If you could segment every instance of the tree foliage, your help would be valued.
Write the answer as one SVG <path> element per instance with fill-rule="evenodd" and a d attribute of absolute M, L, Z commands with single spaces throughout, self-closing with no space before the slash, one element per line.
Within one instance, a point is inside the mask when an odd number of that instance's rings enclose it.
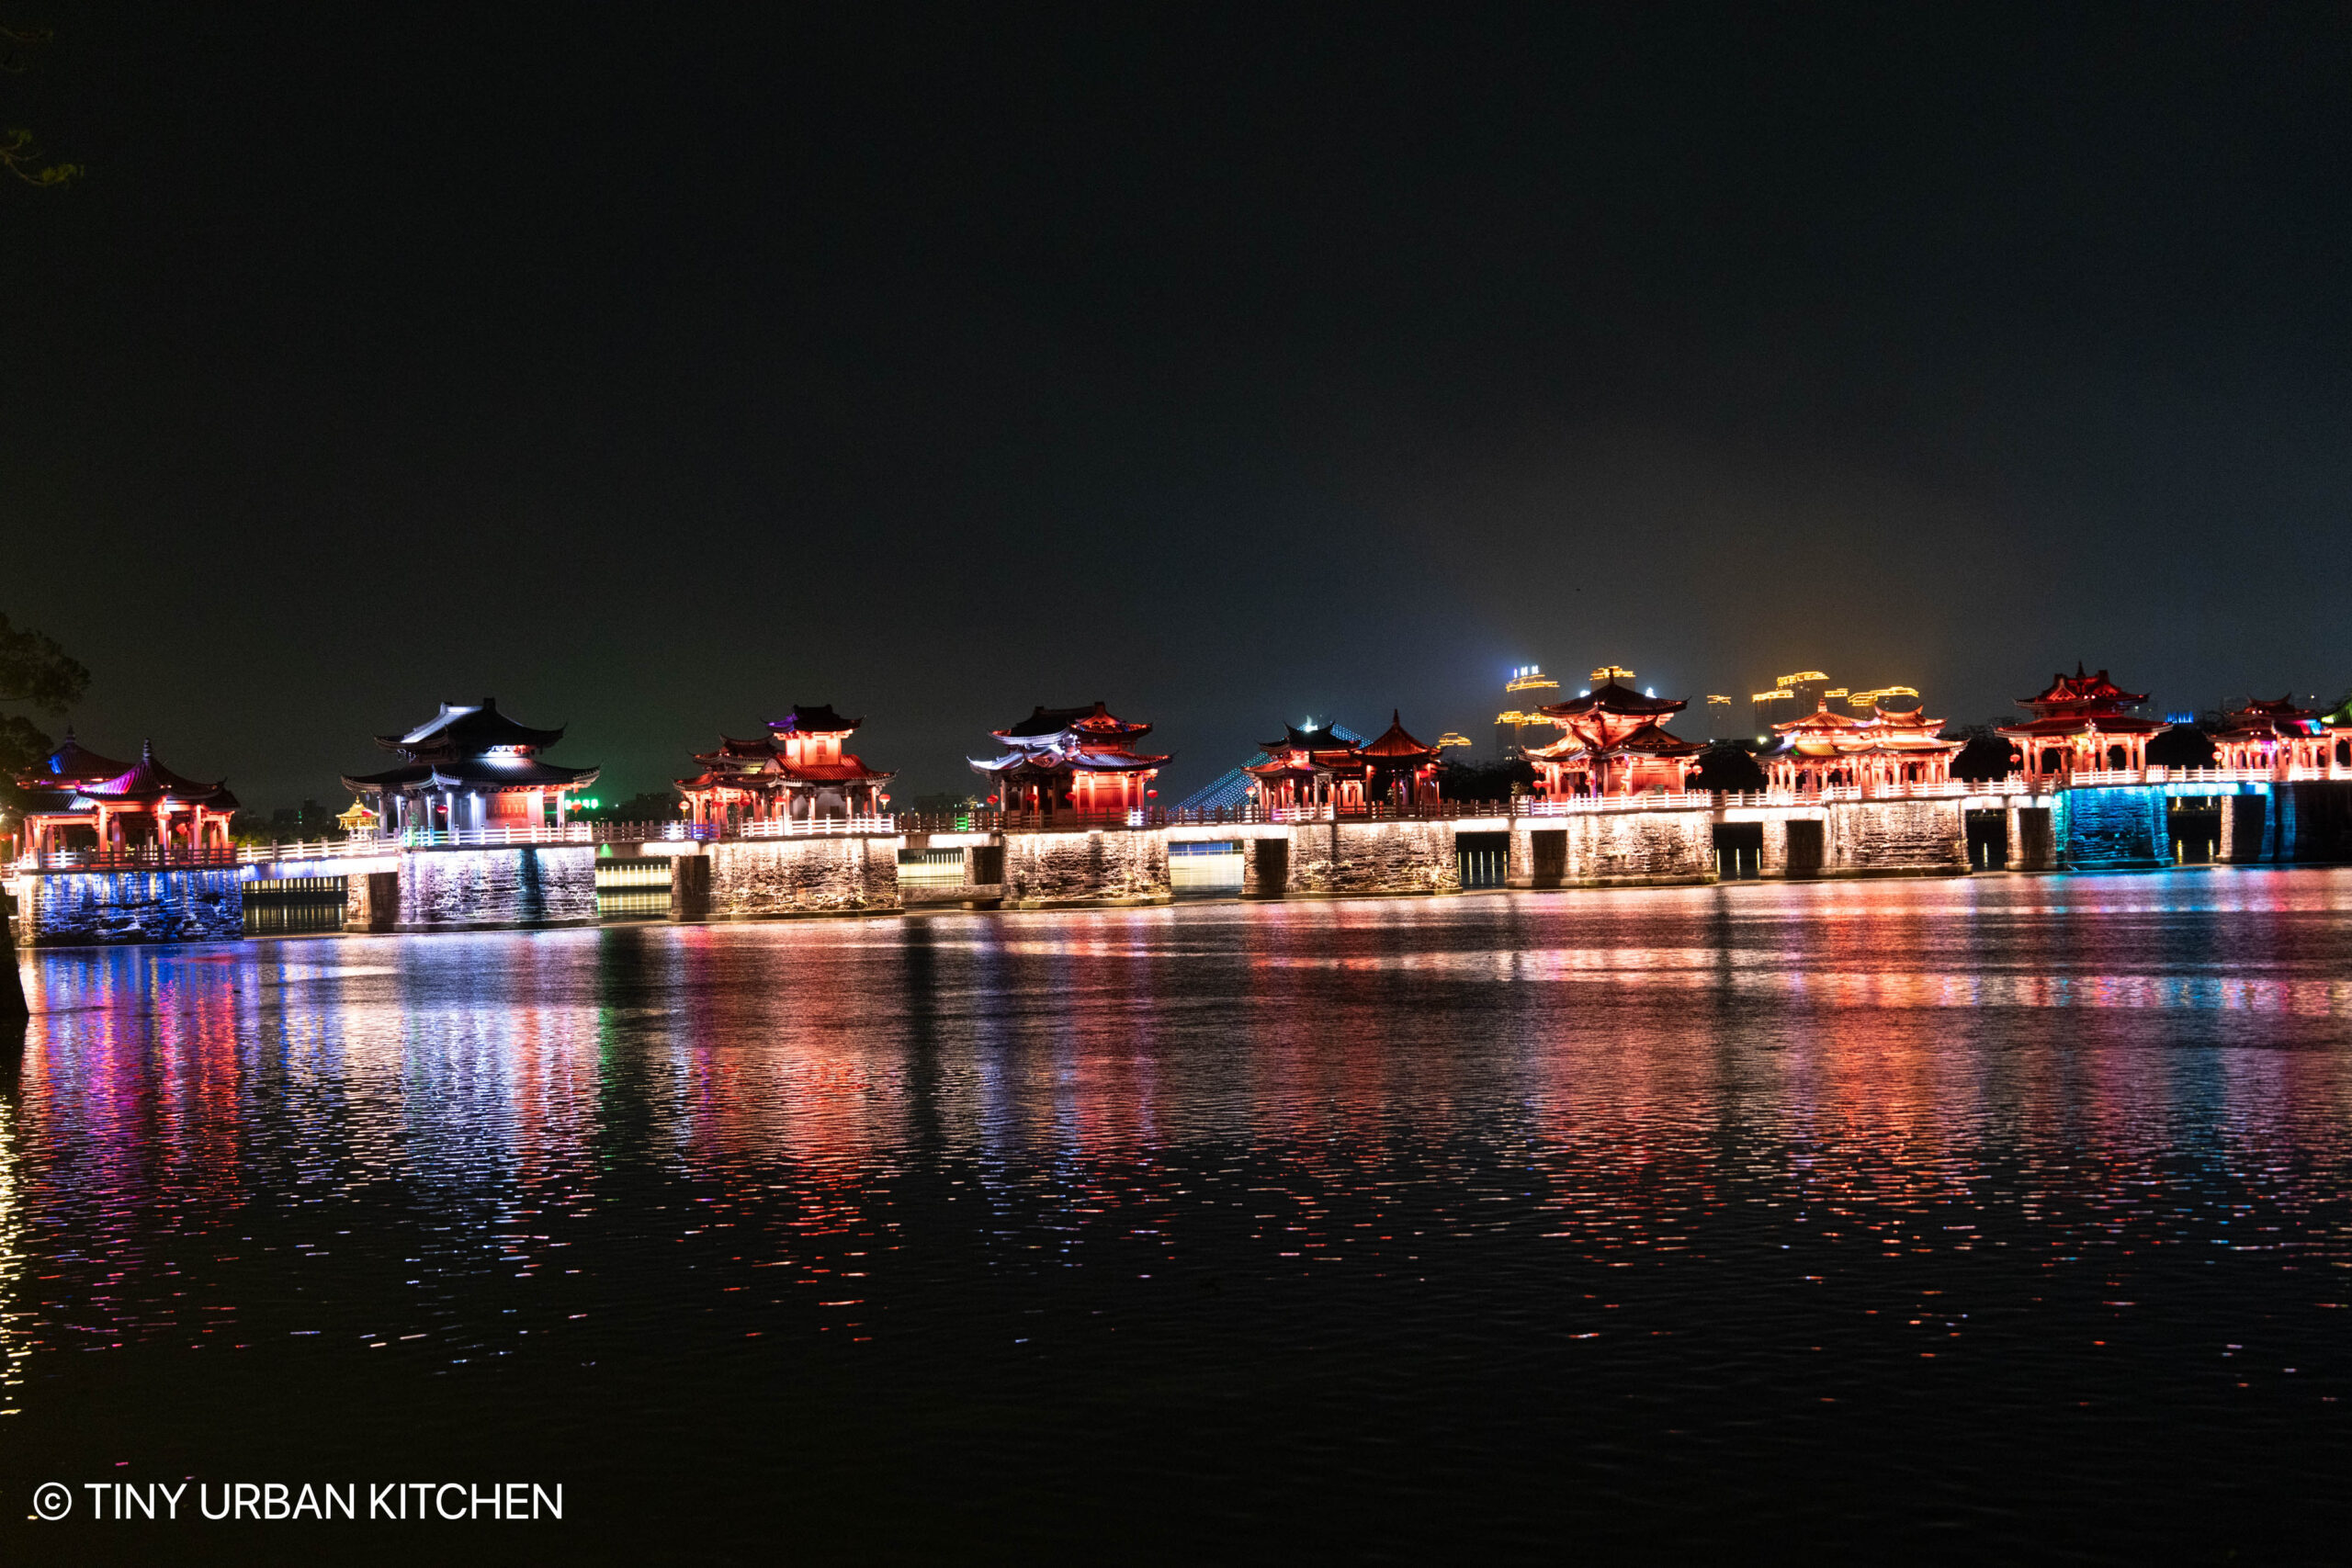
<path fill-rule="evenodd" d="M 1462 761 L 1448 757 L 1440 762 L 1439 784 L 1443 798 L 1463 801 L 1506 801 L 1516 792 L 1522 794 L 1532 791 L 1537 778 L 1532 765 L 1522 759 L 1480 762 Z"/>
<path fill-rule="evenodd" d="M 1951 768 L 1951 776 L 1970 783 L 2004 779 L 2016 770 L 2017 760 L 2012 743 L 2005 738 L 1988 732 L 1972 737 L 1954 756 Z"/>
<path fill-rule="evenodd" d="M 2210 768 L 2217 765 L 2217 749 L 2211 739 L 2194 724 L 2176 724 L 2159 732 L 2149 739 L 2145 751 L 2146 761 L 2152 765 L 2184 768 Z"/>
<path fill-rule="evenodd" d="M 90 672 L 51 637 L 33 629 L 14 627 L 5 614 L 0 614 L 0 702 L 15 704 L 51 715 L 62 715 L 85 694 Z M 22 714 L 0 714 L 0 789 L 38 762 L 51 749 L 51 739 Z"/>
<path fill-rule="evenodd" d="M 0 166 L 21 182 L 41 187 L 59 187 L 86 175 L 85 164 L 51 161 L 39 149 L 33 130 L 20 127 L 0 130 Z M 0 25 L 0 72 L 19 75 L 28 69 L 30 51 L 50 41 L 54 35 L 46 28 L 21 28 Z"/>
<path fill-rule="evenodd" d="M 1767 778 L 1754 756 L 1745 748 L 1731 742 L 1720 742 L 1702 755 L 1692 773 L 1690 788 L 1714 793 L 1745 793 L 1766 789 Z"/>
<path fill-rule="evenodd" d="M 68 655 L 53 638 L 32 628 L 16 628 L 5 614 L 0 614 L 0 701 L 27 705 L 51 715 L 62 715 L 85 695 L 91 677 L 88 670 Z"/>

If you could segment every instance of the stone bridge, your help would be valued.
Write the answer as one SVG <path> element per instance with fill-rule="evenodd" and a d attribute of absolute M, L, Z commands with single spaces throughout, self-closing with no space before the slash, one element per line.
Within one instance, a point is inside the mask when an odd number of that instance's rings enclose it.
<path fill-rule="evenodd" d="M 245 935 L 244 888 L 342 885 L 344 931 L 356 933 L 533 929 L 596 923 L 599 872 L 641 865 L 631 886 L 667 886 L 669 919 L 688 921 L 893 913 L 927 908 L 1038 908 L 1165 904 L 1177 895 L 1170 862 L 1214 847 L 1232 895 L 1256 899 L 1453 894 L 1473 852 L 1503 868 L 1500 885 L 1520 890 L 1684 885 L 1731 879 L 1796 879 L 2165 867 L 2186 863 L 2275 863 L 2352 861 L 2352 782 L 2198 778 L 2058 789 L 2051 793 L 1935 791 L 1872 798 L 1655 796 L 1475 815 L 1476 807 L 1396 817 L 1080 822 L 984 818 L 927 828 L 915 818 L 864 818 L 826 832 L 735 838 L 590 837 L 576 827 L 535 841 L 353 842 L 247 852 L 233 865 L 17 865 L 10 875 L 16 942 L 26 946 L 234 940 Z"/>

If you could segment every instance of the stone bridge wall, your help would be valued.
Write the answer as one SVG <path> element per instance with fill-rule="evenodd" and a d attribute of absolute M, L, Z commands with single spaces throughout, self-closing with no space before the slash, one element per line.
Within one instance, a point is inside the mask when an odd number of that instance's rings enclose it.
<path fill-rule="evenodd" d="M 1825 809 L 1823 875 L 1965 874 L 1969 869 L 1962 801 L 1957 798 L 1871 800 L 1831 803 Z M 1768 852 L 1773 834 L 1767 833 Z"/>
<path fill-rule="evenodd" d="M 2060 862 L 2068 870 L 2115 869 L 2164 865 L 2170 862 L 2166 794 L 2160 786 L 2069 788 L 2059 793 L 2053 814 Z"/>
<path fill-rule="evenodd" d="M 235 869 L 183 869 L 137 872 L 85 872 L 31 874 L 17 880 L 17 943 L 28 947 L 233 941 L 243 936 L 243 873 Z"/>
<path fill-rule="evenodd" d="M 1070 903 L 1134 903 L 1167 901 L 1171 896 L 1166 830 L 1114 829 L 1091 831 L 1009 833 L 1005 835 L 1001 889 L 1005 907 L 1035 907 Z"/>
<path fill-rule="evenodd" d="M 594 874 L 595 851 L 591 845 L 529 845 L 514 847 L 409 851 L 400 855 L 397 931 L 419 932 L 471 930 L 520 929 L 593 924 L 597 919 Z"/>
<path fill-rule="evenodd" d="M 802 839 L 720 842 L 708 846 L 707 918 L 733 919 L 896 909 L 901 907 L 896 857 L 901 840 L 896 838 L 813 837 Z"/>
<path fill-rule="evenodd" d="M 1711 879 L 1715 872 L 1712 829 L 1717 814 L 1704 809 L 1584 814 L 1559 818 L 1515 819 L 1511 824 L 1507 881 L 1517 887 L 1633 886 L 1699 882 Z"/>
<path fill-rule="evenodd" d="M 1454 893 L 1461 889 L 1453 822 L 1401 820 L 1383 822 L 1295 825 L 1291 829 L 1285 894 L 1327 896 Z"/>

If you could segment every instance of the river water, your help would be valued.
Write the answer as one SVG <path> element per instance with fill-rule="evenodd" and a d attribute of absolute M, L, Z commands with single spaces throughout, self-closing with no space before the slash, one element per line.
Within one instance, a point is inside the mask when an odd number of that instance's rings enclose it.
<path fill-rule="evenodd" d="M 1826 1559 L 2321 1560 L 2342 1552 L 2352 1395 L 2352 872 L 2238 870 L 2136 876 L 2009 877 L 352 940 L 28 954 L 35 1016 L 0 1111 L 0 1550 L 6 1561 L 1170 1562 L 1807 1552 Z M 165 1521 L 24 1520 L 36 1483 L 528 1482 L 565 1489 L 561 1521 L 242 1522 Z"/>

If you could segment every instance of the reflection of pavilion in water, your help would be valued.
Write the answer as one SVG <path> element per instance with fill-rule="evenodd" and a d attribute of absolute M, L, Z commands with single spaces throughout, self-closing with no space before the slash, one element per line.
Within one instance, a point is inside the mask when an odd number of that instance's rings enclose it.
<path fill-rule="evenodd" d="M 2337 1039 L 2352 998 L 2320 963 L 2271 980 L 2205 974 L 2249 927 L 2211 910 L 2175 910 L 2152 947 L 2143 891 L 2083 879 L 2052 911 L 2051 885 L 1858 884 L 1790 893 L 1786 919 L 1732 919 L 1660 896 L 1514 916 L 1467 900 L 1282 906 L 1256 918 L 1051 916 L 1012 921 L 676 931 L 628 942 L 493 938 L 385 944 L 387 975 L 296 953 L 216 964 L 152 952 L 48 956 L 21 1089 L 0 1107 L 0 1354 L 85 1346 L 87 1332 L 213 1346 L 292 1326 L 257 1290 L 260 1247 L 187 1243 L 309 1220 L 300 1189 L 351 1195 L 396 1227 L 420 1221 L 428 1292 L 363 1303 L 452 1337 L 511 1333 L 545 1286 L 466 1297 L 462 1282 L 588 1271 L 598 1330 L 616 1300 L 688 1342 L 716 1321 L 744 1330 L 883 1333 L 967 1312 L 989 1290 L 1067 1290 L 1058 1269 L 1157 1302 L 1212 1273 L 1288 1291 L 1313 1275 L 1409 1282 L 1476 1246 L 1481 1260 L 1590 1270 L 1555 1304 L 1615 1328 L 1616 1266 L 1719 1270 L 1728 1247 L 1770 1239 L 1860 1268 L 1998 1257 L 2086 1289 L 2106 1264 L 2075 1240 L 2177 1239 L 2185 1191 L 2242 1231 L 2288 1212 L 2324 1252 L 2352 1121 L 2343 1065 L 2325 1050 L 2151 1050 L 2192 1012 L 2257 1011 L 2279 1042 Z M 2250 873 L 2239 896 L 2280 919 L 2327 906 L 2311 881 Z M 1984 946 L 1981 965 L 1954 974 L 1949 943 L 1963 923 Z M 2021 964 L 2065 933 L 2066 971 Z"/>

